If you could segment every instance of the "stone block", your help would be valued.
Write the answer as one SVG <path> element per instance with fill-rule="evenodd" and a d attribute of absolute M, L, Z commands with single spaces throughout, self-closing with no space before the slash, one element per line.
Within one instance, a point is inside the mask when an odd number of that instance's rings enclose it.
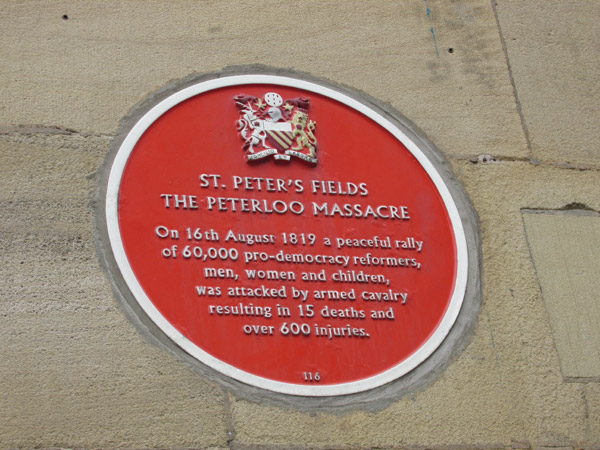
<path fill-rule="evenodd" d="M 2 213 L 0 251 L 0 276 L 2 287 L 0 309 L 0 447 L 83 447 L 94 448 L 171 446 L 175 443 L 196 448 L 226 445 L 225 396 L 222 390 L 191 370 L 159 347 L 150 345 L 120 311 L 96 256 L 93 217 L 90 201 L 94 187 L 94 174 L 107 148 L 107 138 L 74 135 L 16 134 L 0 136 L 0 209 Z"/>
<path fill-rule="evenodd" d="M 463 1 L 458 4 L 438 1 L 406 0 L 398 2 L 346 1 L 342 7 L 337 1 L 256 2 L 247 0 L 229 4 L 218 1 L 163 3 L 123 2 L 112 0 L 94 4 L 71 1 L 48 3 L 11 2 L 4 5 L 0 25 L 5 32 L 0 54 L 4 70 L 0 76 L 4 100 L 0 107 L 0 122 L 9 125 L 43 125 L 72 129 L 89 134 L 115 134 L 122 117 L 137 103 L 172 80 L 195 74 L 213 72 L 233 65 L 260 64 L 303 71 L 353 87 L 391 104 L 419 126 L 445 153 L 463 155 L 488 154 L 525 157 L 527 151 L 491 4 L 478 0 Z M 303 20 L 290 21 L 290 14 Z"/>
<path fill-rule="evenodd" d="M 551 325 L 561 365 L 563 376 L 568 380 L 600 380 L 600 304 L 597 299 L 600 288 L 600 264 L 598 258 L 600 251 L 600 214 L 580 210 L 576 211 L 553 212 L 525 211 L 523 215 L 529 244 Z"/>
<path fill-rule="evenodd" d="M 496 0 L 499 20 L 506 46 L 517 93 L 528 130 L 534 157 L 539 160 L 582 165 L 600 166 L 600 152 L 598 152 L 600 106 L 600 3 L 594 0 L 572 2 L 540 0 L 536 1 Z"/>

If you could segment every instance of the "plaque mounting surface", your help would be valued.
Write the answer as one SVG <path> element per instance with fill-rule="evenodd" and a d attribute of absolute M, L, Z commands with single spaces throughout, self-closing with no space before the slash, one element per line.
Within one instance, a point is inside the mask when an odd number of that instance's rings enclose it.
<path fill-rule="evenodd" d="M 122 288 L 167 338 L 200 363 L 245 384 L 283 394 L 317 397 L 354 394 L 378 387 L 405 376 L 427 360 L 445 340 L 459 316 L 467 288 L 470 264 L 463 220 L 446 179 L 423 149 L 423 142 L 379 109 L 342 91 L 319 83 L 281 75 L 244 74 L 208 79 L 178 90 L 153 106 L 131 127 L 119 146 L 109 169 L 104 210 L 109 246 L 116 264 L 108 269 L 124 281 Z"/>

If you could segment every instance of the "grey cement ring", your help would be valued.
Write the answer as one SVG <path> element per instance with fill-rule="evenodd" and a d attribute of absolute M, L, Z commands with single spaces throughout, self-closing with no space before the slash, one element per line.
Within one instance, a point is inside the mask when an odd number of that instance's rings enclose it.
<path fill-rule="evenodd" d="M 171 352 L 202 374 L 245 398 L 295 406 L 303 409 L 360 406 L 370 409 L 380 408 L 392 400 L 427 385 L 464 349 L 475 326 L 481 303 L 481 267 L 480 242 L 477 217 L 468 198 L 439 151 L 416 127 L 387 105 L 382 104 L 364 93 L 301 73 L 259 66 L 244 66 L 230 68 L 218 73 L 190 77 L 182 81 L 173 83 L 156 93 L 134 108 L 127 118 L 123 120 L 120 131 L 98 176 L 98 189 L 96 207 L 96 230 L 98 252 L 116 295 L 129 318 L 150 340 Z M 467 261 L 462 302 L 449 329 L 445 331 L 442 340 L 428 356 L 404 375 L 372 388 L 346 394 L 310 396 L 276 392 L 247 384 L 224 374 L 193 357 L 174 342 L 139 303 L 118 267 L 119 262 L 111 245 L 105 212 L 110 173 L 119 150 L 132 129 L 152 108 L 184 89 L 212 80 L 242 75 L 290 77 L 330 89 L 358 102 L 388 121 L 412 141 L 442 179 L 452 198 L 463 230 Z"/>

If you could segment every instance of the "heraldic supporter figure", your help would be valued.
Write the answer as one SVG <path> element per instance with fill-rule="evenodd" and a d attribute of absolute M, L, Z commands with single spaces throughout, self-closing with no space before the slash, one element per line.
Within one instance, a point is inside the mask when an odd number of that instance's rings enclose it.
<path fill-rule="evenodd" d="M 264 98 L 241 94 L 234 97 L 235 104 L 239 111 L 240 117 L 236 124 L 240 136 L 243 141 L 243 149 L 247 152 L 246 156 L 247 162 L 256 161 L 271 156 L 278 161 L 290 161 L 292 156 L 312 164 L 317 164 L 317 140 L 314 135 L 316 128 L 316 122 L 309 119 L 308 111 L 310 107 L 310 98 L 300 97 L 284 101 L 280 95 L 273 92 L 265 93 Z"/>

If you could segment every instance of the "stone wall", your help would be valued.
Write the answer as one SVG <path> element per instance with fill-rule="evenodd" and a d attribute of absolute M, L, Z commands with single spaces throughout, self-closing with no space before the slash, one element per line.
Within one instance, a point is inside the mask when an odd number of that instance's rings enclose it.
<path fill-rule="evenodd" d="M 600 136 L 600 3 L 594 0 L 571 2 L 556 0 L 405 0 L 401 1 L 304 1 L 52 2 L 14 1 L 2 3 L 0 138 L 0 207 L 2 212 L 0 326 L 0 448 L 298 448 L 331 449 L 600 447 L 600 312 L 599 308 Z M 484 299 L 471 343 L 434 383 L 380 408 L 312 411 L 238 398 L 144 338 L 121 311 L 96 255 L 93 200 L 97 189 L 96 176 L 122 120 L 138 102 L 172 81 L 241 64 L 259 64 L 301 71 L 362 91 L 390 105 L 416 124 L 446 157 L 479 214 L 482 239 Z"/>

